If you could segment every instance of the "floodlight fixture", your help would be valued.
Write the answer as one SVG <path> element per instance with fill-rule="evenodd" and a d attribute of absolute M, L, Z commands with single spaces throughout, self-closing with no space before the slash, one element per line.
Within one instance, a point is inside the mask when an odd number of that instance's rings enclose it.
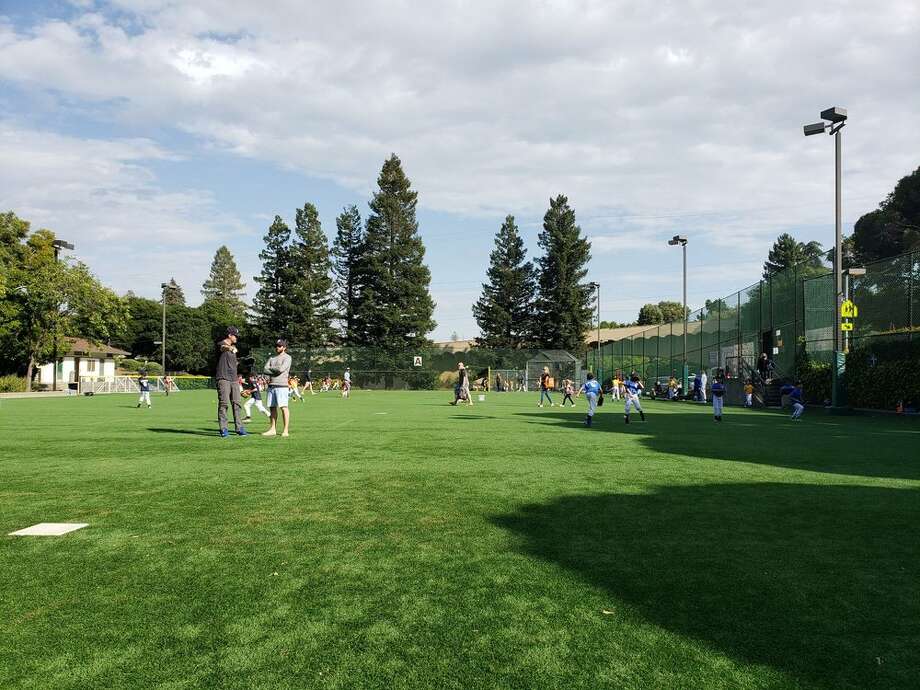
<path fill-rule="evenodd" d="M 853 267 L 844 270 L 844 274 L 850 277 L 861 277 L 866 275 L 866 269 L 863 267 Z"/>
<path fill-rule="evenodd" d="M 836 124 L 846 121 L 847 117 L 847 109 L 840 107 L 834 107 L 823 110 L 820 115 L 823 119 Z"/>
<path fill-rule="evenodd" d="M 52 245 L 57 249 L 63 249 L 72 250 L 75 248 L 73 244 L 69 242 L 60 239 L 56 239 L 52 241 Z"/>
<path fill-rule="evenodd" d="M 803 126 L 805 136 L 810 136 L 818 134 L 823 134 L 827 126 L 824 122 L 820 122 Z"/>
<path fill-rule="evenodd" d="M 686 237 L 683 237 L 679 235 L 675 235 L 672 239 L 668 241 L 669 246 L 686 245 L 688 241 Z"/>

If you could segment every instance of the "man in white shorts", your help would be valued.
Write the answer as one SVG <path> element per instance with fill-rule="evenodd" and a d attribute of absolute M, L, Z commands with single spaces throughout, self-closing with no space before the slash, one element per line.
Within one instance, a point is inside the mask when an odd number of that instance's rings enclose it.
<path fill-rule="evenodd" d="M 279 338 L 276 342 L 276 355 L 267 361 L 264 368 L 264 373 L 269 376 L 268 385 L 268 406 L 270 410 L 270 428 L 261 435 L 266 436 L 275 436 L 278 412 L 279 407 L 282 411 L 283 427 L 282 437 L 287 437 L 289 433 L 289 410 L 288 406 L 289 394 L 289 387 L 288 380 L 292 359 L 286 351 L 287 341 Z"/>
<path fill-rule="evenodd" d="M 640 380 L 639 376 L 636 372 L 632 372 L 630 376 L 624 381 L 626 396 L 624 419 L 627 425 L 630 421 L 630 408 L 633 407 L 639 412 L 641 420 L 645 422 L 645 416 L 640 403 L 640 395 L 644 387 Z"/>

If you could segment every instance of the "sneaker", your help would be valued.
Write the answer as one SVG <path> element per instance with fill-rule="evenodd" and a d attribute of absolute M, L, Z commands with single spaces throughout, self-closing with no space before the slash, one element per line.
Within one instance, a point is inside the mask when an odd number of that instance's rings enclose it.
<path fill-rule="evenodd" d="M 141 409 L 141 403 L 138 403 L 136 407 L 139 409 L 140 407 Z"/>
<path fill-rule="evenodd" d="M 245 428 L 241 428 L 237 431 L 237 435 L 240 436 L 247 436 L 248 434 Z"/>
<path fill-rule="evenodd" d="M 542 403 L 538 403 L 538 407 L 543 408 L 543 404 Z"/>
<path fill-rule="evenodd" d="M 242 419 L 243 422 L 250 422 L 252 418 L 250 417 L 252 416 L 248 416 Z"/>
<path fill-rule="evenodd" d="M 624 416 L 624 420 L 625 424 L 629 424 L 630 423 L 630 419 L 629 416 Z"/>
<path fill-rule="evenodd" d="M 220 437 L 225 438 L 229 436 L 229 434 L 228 430 L 224 429 L 223 428 L 220 432 Z"/>

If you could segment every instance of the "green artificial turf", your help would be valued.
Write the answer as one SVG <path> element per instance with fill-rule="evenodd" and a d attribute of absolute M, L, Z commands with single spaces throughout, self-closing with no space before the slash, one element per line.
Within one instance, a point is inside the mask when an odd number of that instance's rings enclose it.
<path fill-rule="evenodd" d="M 582 426 L 583 409 L 536 408 L 536 394 L 494 394 L 472 408 L 450 408 L 447 393 L 354 392 L 350 401 L 329 393 L 293 403 L 291 438 L 216 438 L 214 392 L 154 396 L 154 409 L 136 409 L 131 395 L 0 401 L 0 688 L 226 687 L 653 688 L 872 688 L 917 687 L 920 667 L 920 424 L 905 419 L 831 416 L 812 408 L 798 424 L 778 414 L 729 409 L 721 426 L 702 405 L 646 402 L 649 422 L 625 425 L 613 400 L 601 409 L 592 430 Z M 87 522 L 89 527 L 62 537 L 7 537 L 6 533 L 40 522 Z M 260 417 L 248 426 L 257 433 L 267 425 Z"/>

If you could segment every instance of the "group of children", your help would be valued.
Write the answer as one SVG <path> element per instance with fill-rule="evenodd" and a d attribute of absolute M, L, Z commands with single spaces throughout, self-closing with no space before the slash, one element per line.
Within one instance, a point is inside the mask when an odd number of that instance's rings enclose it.
<path fill-rule="evenodd" d="M 603 404 L 603 390 L 593 373 L 588 373 L 586 381 L 575 394 L 575 383 L 570 379 L 564 379 L 562 383 L 563 399 L 561 404 L 564 408 L 567 401 L 575 408 L 575 398 L 584 393 L 588 402 L 588 409 L 584 425 L 591 427 L 597 407 Z M 625 399 L 624 422 L 629 424 L 631 407 L 638 412 L 642 421 L 646 421 L 640 400 L 644 387 L 638 374 L 634 370 L 626 380 L 621 381 L 618 376 L 613 379 L 610 393 L 614 400 L 620 400 L 621 396 Z M 719 370 L 709 388 L 712 397 L 713 417 L 716 422 L 723 422 L 724 399 L 727 389 L 723 372 Z M 805 409 L 804 397 L 801 382 L 782 387 L 782 393 L 789 397 L 793 411 L 791 417 L 792 421 L 799 421 Z M 549 391 L 553 382 L 546 368 L 541 378 L 541 396 L 538 405 L 543 408 L 543 401 L 548 400 L 554 406 Z M 744 384 L 745 407 L 753 407 L 753 384 L 749 378 Z M 669 399 L 674 399 L 671 392 L 676 390 L 676 379 L 672 376 L 669 382 Z M 702 401 L 706 402 L 706 395 L 698 383 L 695 387 L 700 392 Z"/>

